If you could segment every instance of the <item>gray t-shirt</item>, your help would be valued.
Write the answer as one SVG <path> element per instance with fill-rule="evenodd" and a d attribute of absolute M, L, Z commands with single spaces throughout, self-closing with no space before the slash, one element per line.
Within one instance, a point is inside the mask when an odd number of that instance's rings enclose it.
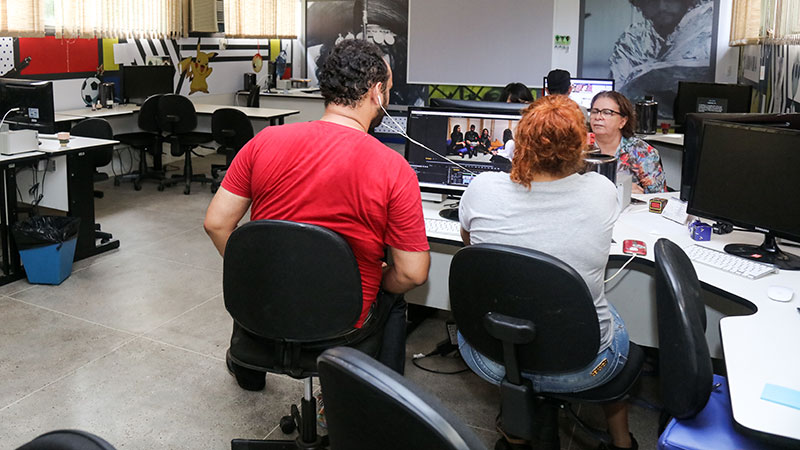
<path fill-rule="evenodd" d="M 459 208 L 459 215 L 462 228 L 470 233 L 471 243 L 499 243 L 529 248 L 549 254 L 567 263 L 583 277 L 592 295 L 599 320 L 601 341 L 600 351 L 606 350 L 611 341 L 612 319 L 604 292 L 603 280 L 610 249 L 614 224 L 619 214 L 615 186 L 605 177 L 596 173 L 576 174 L 552 182 L 533 182 L 530 190 L 512 181 L 506 172 L 483 172 L 472 181 L 462 197 Z"/>

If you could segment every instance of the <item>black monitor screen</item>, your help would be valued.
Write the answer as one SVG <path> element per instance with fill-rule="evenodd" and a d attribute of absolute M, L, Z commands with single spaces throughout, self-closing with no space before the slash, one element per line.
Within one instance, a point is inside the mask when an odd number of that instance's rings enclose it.
<path fill-rule="evenodd" d="M 173 66 L 167 65 L 143 65 L 141 66 L 123 66 L 122 71 L 123 97 L 123 101 L 139 104 L 143 103 L 146 98 L 155 94 L 168 94 L 174 92 L 174 80 L 175 70 Z"/>
<path fill-rule="evenodd" d="M 691 214 L 728 222 L 738 226 L 756 229 L 793 240 L 800 240 L 800 184 L 797 179 L 800 166 L 800 131 L 773 127 L 706 121 L 696 169 L 694 185 L 687 210 Z"/>
<path fill-rule="evenodd" d="M 750 86 L 734 84 L 724 84 L 680 81 L 678 85 L 675 114 L 675 122 L 682 125 L 685 121 L 686 114 L 693 113 L 746 113 L 750 111 L 752 89 Z"/>
<path fill-rule="evenodd" d="M 488 102 L 476 100 L 446 99 L 448 98 L 430 98 L 429 102 L 431 107 L 450 109 L 459 109 L 475 111 L 494 112 L 499 112 L 517 114 L 528 106 L 527 104 L 499 102 Z"/>
<path fill-rule="evenodd" d="M 424 108 L 410 108 L 407 124 L 407 132 L 410 138 L 428 147 L 430 151 L 407 139 L 406 146 L 406 158 L 419 177 L 420 187 L 423 191 L 456 194 L 463 192 L 476 174 L 485 171 L 510 171 L 511 147 L 504 138 L 512 138 L 521 117 L 519 113 L 504 113 Z M 481 136 L 485 128 L 486 136 Z M 470 130 L 473 126 L 475 135 Z"/>
<path fill-rule="evenodd" d="M 0 79 L 0 118 L 13 108 L 20 109 L 7 115 L 6 122 L 17 128 L 35 129 L 43 133 L 55 133 L 55 115 L 53 95 L 53 87 L 51 81 L 42 81 L 15 79 Z"/>

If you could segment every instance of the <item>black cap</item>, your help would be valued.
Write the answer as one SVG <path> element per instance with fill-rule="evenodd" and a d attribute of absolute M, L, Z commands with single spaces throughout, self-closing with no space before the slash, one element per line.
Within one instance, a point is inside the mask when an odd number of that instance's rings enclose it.
<path fill-rule="evenodd" d="M 547 88 L 550 94 L 567 94 L 568 91 L 571 85 L 571 77 L 569 72 L 561 69 L 555 69 L 550 71 L 547 77 Z"/>

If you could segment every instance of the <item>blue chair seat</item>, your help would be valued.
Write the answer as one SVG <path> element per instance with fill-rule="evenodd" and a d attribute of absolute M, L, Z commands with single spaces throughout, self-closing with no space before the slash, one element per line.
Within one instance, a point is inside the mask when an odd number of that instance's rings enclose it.
<path fill-rule="evenodd" d="M 727 378 L 715 374 L 713 379 L 714 384 L 719 386 L 712 391 L 707 404 L 694 418 L 682 420 L 672 419 L 660 437 L 658 443 L 658 450 L 694 450 L 717 449 L 758 450 L 772 448 L 766 443 L 738 432 L 734 427 Z"/>

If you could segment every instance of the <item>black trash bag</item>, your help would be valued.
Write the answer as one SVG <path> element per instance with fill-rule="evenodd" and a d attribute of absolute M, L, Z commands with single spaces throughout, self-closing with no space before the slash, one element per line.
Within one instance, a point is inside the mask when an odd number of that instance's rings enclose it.
<path fill-rule="evenodd" d="M 34 216 L 20 222 L 15 223 L 12 227 L 13 234 L 18 250 L 26 250 L 54 244 L 60 244 L 75 237 L 79 230 L 80 218 L 60 216 Z"/>

